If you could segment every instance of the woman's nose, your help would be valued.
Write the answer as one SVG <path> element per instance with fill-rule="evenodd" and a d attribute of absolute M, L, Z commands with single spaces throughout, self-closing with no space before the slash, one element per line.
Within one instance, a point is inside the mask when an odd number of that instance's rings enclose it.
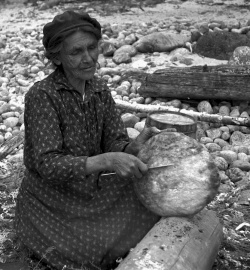
<path fill-rule="evenodd" d="M 87 63 L 92 62 L 93 61 L 91 56 L 89 52 L 87 50 L 83 52 L 82 58 L 82 62 Z"/>

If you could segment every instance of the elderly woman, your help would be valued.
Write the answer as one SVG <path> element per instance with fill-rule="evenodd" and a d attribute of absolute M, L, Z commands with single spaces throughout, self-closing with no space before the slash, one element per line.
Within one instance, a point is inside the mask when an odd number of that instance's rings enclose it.
<path fill-rule="evenodd" d="M 110 269 L 115 266 L 115 261 L 128 253 L 129 249 L 134 247 L 157 221 L 159 217 L 147 210 L 138 200 L 133 190 L 132 182 L 141 177 L 147 172 L 148 167 L 136 157 L 140 147 L 146 140 L 155 134 L 157 130 L 145 128 L 135 141 L 130 142 L 114 102 L 105 83 L 95 77 L 96 66 L 98 58 L 98 43 L 101 38 L 101 25 L 87 14 L 78 14 L 72 11 L 67 11 L 55 17 L 52 22 L 45 25 L 43 43 L 46 51 L 46 55 L 57 67 L 53 73 L 43 80 L 33 85 L 25 97 L 25 136 L 24 159 L 26 171 L 19 193 L 17 203 L 15 224 L 18 236 L 24 245 L 48 265 L 58 269 Z M 99 175 L 104 171 L 116 172 L 116 175 L 103 177 Z"/>

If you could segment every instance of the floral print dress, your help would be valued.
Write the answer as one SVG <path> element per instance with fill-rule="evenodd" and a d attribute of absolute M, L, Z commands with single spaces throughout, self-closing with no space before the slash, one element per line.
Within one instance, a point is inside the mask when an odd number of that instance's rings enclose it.
<path fill-rule="evenodd" d="M 15 227 L 20 240 L 39 258 L 44 258 L 45 262 L 57 269 L 70 269 L 84 267 L 84 269 L 110 269 L 117 258 L 125 256 L 129 250 L 136 245 L 159 219 L 159 217 L 147 210 L 138 200 L 133 190 L 131 179 L 126 181 L 115 176 L 100 177 L 96 174 L 85 175 L 85 164 L 88 157 L 107 152 L 114 152 L 123 151 L 129 141 L 119 113 L 105 83 L 96 78 L 86 83 L 85 95 L 84 99 L 68 82 L 63 72 L 58 69 L 45 79 L 33 85 L 25 97 L 25 133 L 24 162 L 26 170 L 17 200 Z"/>

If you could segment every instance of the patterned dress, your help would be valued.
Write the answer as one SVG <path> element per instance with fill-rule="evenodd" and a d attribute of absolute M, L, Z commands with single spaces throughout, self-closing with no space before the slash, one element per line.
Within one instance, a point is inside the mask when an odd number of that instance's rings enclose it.
<path fill-rule="evenodd" d="M 138 200 L 133 190 L 131 180 L 121 179 L 115 176 L 101 177 L 96 174 L 85 175 L 85 165 L 87 157 L 94 156 L 106 152 L 112 152 L 123 151 L 129 141 L 127 134 L 108 88 L 102 81 L 95 78 L 86 83 L 85 96 L 84 101 L 82 96 L 70 86 L 62 71 L 58 69 L 56 71 L 30 89 L 25 98 L 25 136 L 24 161 L 26 168 L 25 176 L 19 191 L 17 202 L 15 226 L 20 240 L 40 258 L 44 258 L 45 262 L 57 269 L 62 269 L 65 265 L 68 269 L 86 267 L 82 269 L 110 269 L 117 258 L 125 256 L 129 250 L 136 245 L 159 219 L 159 217 L 148 211 Z"/>

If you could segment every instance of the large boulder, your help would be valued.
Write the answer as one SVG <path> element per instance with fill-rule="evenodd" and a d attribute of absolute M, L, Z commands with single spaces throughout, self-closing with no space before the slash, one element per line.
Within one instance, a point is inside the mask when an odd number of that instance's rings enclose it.
<path fill-rule="evenodd" d="M 220 179 L 218 170 L 214 162 L 212 157 L 202 144 L 198 143 L 196 140 L 181 133 L 173 132 L 161 132 L 147 141 L 139 152 L 138 157 L 150 167 L 169 164 L 170 166 L 163 168 L 149 169 L 148 173 L 140 179 L 134 180 L 134 187 L 139 199 L 151 211 L 161 216 L 188 216 L 196 214 L 204 208 L 217 194 L 220 183 Z"/>
<path fill-rule="evenodd" d="M 186 43 L 187 42 L 191 41 L 191 37 L 189 37 L 185 35 L 168 33 L 169 32 L 155 32 L 148 35 L 141 37 L 138 41 L 133 44 L 138 51 L 142 53 L 165 52 L 167 52 L 171 51 L 176 48 L 180 47 L 184 47 Z"/>
<path fill-rule="evenodd" d="M 242 46 L 250 46 L 250 39 L 245 35 L 244 35 L 237 33 L 220 31 L 215 31 L 217 32 L 209 32 L 200 37 L 196 44 L 194 48 L 194 52 L 204 56 L 206 57 L 213 58 L 220 60 L 229 60 L 233 53 L 236 48 Z"/>

